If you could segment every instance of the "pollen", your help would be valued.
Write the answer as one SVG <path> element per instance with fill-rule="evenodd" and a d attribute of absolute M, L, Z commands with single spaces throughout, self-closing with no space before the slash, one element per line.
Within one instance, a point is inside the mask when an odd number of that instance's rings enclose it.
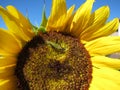
<path fill-rule="evenodd" d="M 33 38 L 30 42 L 27 43 L 19 54 L 17 58 L 18 58 L 17 67 L 16 65 L 15 75 L 17 76 L 18 80 L 18 89 L 21 90 L 88 90 L 92 77 L 92 65 L 91 63 L 89 54 L 82 43 L 76 38 L 65 34 L 54 32 L 50 32 L 46 33 L 41 33 Z"/>

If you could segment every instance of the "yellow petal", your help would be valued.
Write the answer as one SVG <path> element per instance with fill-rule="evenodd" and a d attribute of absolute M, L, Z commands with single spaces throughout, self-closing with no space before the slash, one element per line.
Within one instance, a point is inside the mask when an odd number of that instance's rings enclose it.
<path fill-rule="evenodd" d="M 107 36 L 109 37 L 104 37 L 93 40 L 89 42 L 87 42 L 85 46 L 88 51 L 89 52 L 91 56 L 98 55 L 106 55 L 118 52 L 120 51 L 120 37 L 118 36 Z"/>
<path fill-rule="evenodd" d="M 93 67 L 93 75 L 92 73 L 93 77 L 95 76 L 103 78 L 111 81 L 115 83 L 120 85 L 120 79 L 119 81 L 120 75 L 120 71 L 106 67 L 98 68 Z M 119 86 L 119 88 L 120 88 L 120 87 Z"/>
<path fill-rule="evenodd" d="M 101 25 L 104 25 L 110 14 L 110 10 L 108 6 L 103 6 L 99 8 L 93 12 L 90 16 L 89 23 L 88 21 L 87 27 L 88 27 L 95 24 L 96 25 L 100 24 L 98 25 L 100 25 L 101 28 Z M 98 27 L 100 27 L 98 26 L 96 26 Z"/>
<path fill-rule="evenodd" d="M 1 79 L 0 80 L 0 90 L 17 90 L 17 80 L 15 76 L 12 76 L 7 78 Z"/>
<path fill-rule="evenodd" d="M 52 6 L 50 15 L 48 21 L 47 26 L 48 24 L 47 29 L 48 27 L 47 31 L 49 28 L 49 27 L 53 27 L 53 25 L 58 25 L 56 24 L 59 18 L 67 13 L 66 2 L 65 0 L 52 0 Z"/>
<path fill-rule="evenodd" d="M 89 41 L 99 37 L 107 36 L 113 33 L 118 29 L 119 24 L 119 20 L 120 19 L 116 18 L 114 19 L 99 29 L 95 28 L 91 28 L 92 31 L 90 33 L 88 30 L 88 34 L 86 31 L 87 34 L 84 34 L 81 39 Z M 89 38 L 88 39 L 88 37 L 89 37 Z"/>
<path fill-rule="evenodd" d="M 101 7 L 95 11 L 95 12 L 91 14 L 89 21 L 87 25 L 87 28 L 82 32 L 80 36 L 82 38 L 80 39 L 87 40 L 88 40 L 88 37 L 92 37 L 92 35 L 91 34 L 98 31 L 98 29 L 100 29 L 104 24 L 105 26 L 105 23 L 109 16 L 110 12 L 110 10 L 108 6 L 103 6 Z"/>
<path fill-rule="evenodd" d="M 21 28 L 21 23 L 12 15 L 10 14 L 12 13 L 10 13 L 2 7 L 0 7 L 0 14 L 2 17 L 8 28 L 8 30 L 9 30 L 18 38 L 22 41 L 24 42 L 29 40 L 32 38 L 28 36 L 23 32 L 22 26 Z"/>
<path fill-rule="evenodd" d="M 6 56 L 2 57 L 1 55 L 0 60 L 0 67 L 13 64 L 16 64 L 16 60 L 17 62 L 16 57 L 8 56 Z"/>
<path fill-rule="evenodd" d="M 89 87 L 89 90 L 101 90 L 99 84 L 98 86 L 96 82 L 95 84 L 95 80 L 96 78 L 94 78 L 94 82 L 91 83 Z M 99 79 L 97 79 L 97 80 L 98 80 Z M 103 89 L 102 88 L 102 90 L 103 90 Z"/>
<path fill-rule="evenodd" d="M 74 5 L 71 7 L 70 8 L 67 12 L 66 5 L 66 4 L 65 0 L 58 0 L 60 1 L 56 0 L 53 0 L 52 8 L 50 16 L 47 23 L 47 31 L 53 30 L 62 32 L 66 27 L 66 25 L 68 21 L 71 16 L 74 9 Z"/>
<path fill-rule="evenodd" d="M 103 56 L 95 56 L 91 58 L 92 62 L 93 65 L 99 67 L 107 67 L 115 69 L 118 69 L 119 71 L 120 67 L 120 59 L 116 59 L 110 58 Z"/>
<path fill-rule="evenodd" d="M 65 0 L 52 0 L 52 7 L 49 19 L 51 22 L 52 23 L 53 22 L 54 23 L 63 15 L 67 13 L 66 2 Z"/>
<path fill-rule="evenodd" d="M 66 2 L 65 0 L 52 0 L 52 7 L 50 15 L 50 18 L 49 18 L 52 22 L 53 20 L 53 23 L 59 19 L 59 17 L 60 17 L 65 14 L 67 13 Z"/>
<path fill-rule="evenodd" d="M 74 35 L 78 37 L 83 30 L 86 26 L 90 17 L 91 12 L 94 1 L 95 0 L 87 0 L 76 12 L 72 22 L 71 27 L 70 29 L 73 34 Z"/>
<path fill-rule="evenodd" d="M 71 6 L 67 11 L 67 13 L 63 19 L 59 19 L 59 24 L 57 24 L 62 26 L 63 27 L 59 29 L 61 30 L 57 30 L 61 32 L 62 30 L 64 33 L 67 27 L 67 23 L 68 24 L 70 19 L 71 19 L 73 11 L 74 11 L 75 5 Z M 69 27 L 69 26 L 68 25 L 68 27 Z"/>
<path fill-rule="evenodd" d="M 14 64 L 10 64 L 12 65 L 8 65 L 6 66 L 0 67 L 0 79 L 5 78 L 9 76 L 13 76 L 15 72 L 15 66 L 17 65 Z"/>
<path fill-rule="evenodd" d="M 116 82 L 114 81 L 109 80 L 109 79 L 102 78 L 99 76 L 100 77 L 96 77 L 94 76 L 90 85 L 89 90 L 119 90 L 120 88 L 120 84 L 116 84 Z"/>
<path fill-rule="evenodd" d="M 32 31 L 32 27 L 30 23 L 27 19 L 28 18 L 26 18 L 14 7 L 10 5 L 6 7 L 8 11 L 11 15 L 15 17 L 20 24 L 24 33 L 28 36 L 31 37 L 35 36 L 34 35 Z"/>
<path fill-rule="evenodd" d="M 0 53 L 2 54 L 6 53 L 10 54 L 15 55 L 19 52 L 20 52 L 22 46 L 21 45 L 15 37 L 11 34 L 9 34 L 11 33 L 6 30 L 0 29 Z"/>
<path fill-rule="evenodd" d="M 91 83 L 90 86 L 89 90 L 119 90 L 120 88 L 120 79 L 119 81 L 120 76 L 120 72 L 116 70 L 109 68 L 98 68 L 100 69 L 93 67 L 93 73 L 92 74 L 93 78 Z"/>
<path fill-rule="evenodd" d="M 74 17 L 75 13 L 72 14 L 72 13 L 71 14 L 71 16 L 69 18 L 67 22 L 66 26 L 64 30 L 65 33 L 72 35 L 73 34 L 69 32 L 72 32 L 70 30 L 70 26 Z M 74 5 L 68 10 L 68 14 L 66 15 L 70 15 L 69 12 L 71 12 L 73 12 L 73 11 L 75 7 Z"/>

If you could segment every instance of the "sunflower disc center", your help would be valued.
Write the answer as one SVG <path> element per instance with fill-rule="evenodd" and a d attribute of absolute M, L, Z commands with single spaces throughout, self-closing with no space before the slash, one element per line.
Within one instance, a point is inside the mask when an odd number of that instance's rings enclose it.
<path fill-rule="evenodd" d="M 15 73 L 18 79 L 18 88 L 21 90 L 88 90 L 90 82 L 92 77 L 91 74 L 92 68 L 91 63 L 89 59 L 90 58 L 86 50 L 83 46 L 79 41 L 79 40 L 70 36 L 61 34 L 62 33 L 50 32 L 46 34 L 40 34 L 40 35 L 35 37 L 29 42 L 28 42 L 19 54 L 18 56 L 18 60 L 16 69 Z"/>

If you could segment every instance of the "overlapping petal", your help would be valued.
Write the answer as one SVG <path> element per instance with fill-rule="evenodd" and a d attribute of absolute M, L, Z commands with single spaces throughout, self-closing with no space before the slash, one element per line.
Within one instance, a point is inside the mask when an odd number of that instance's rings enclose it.
<path fill-rule="evenodd" d="M 118 36 L 107 36 L 109 37 L 105 37 L 99 38 L 88 42 L 88 44 L 87 42 L 85 46 L 88 51 L 89 52 L 91 56 L 102 55 L 108 55 L 113 53 L 120 52 L 120 47 L 119 49 L 120 45 L 120 37 Z"/>
<path fill-rule="evenodd" d="M 22 47 L 21 43 L 16 39 L 14 35 L 12 35 L 9 31 L 1 29 L 0 30 L 0 56 L 2 52 L 2 54 L 9 54 L 14 55 L 18 54 L 18 51 L 19 53 Z"/>
<path fill-rule="evenodd" d="M 64 0 L 52 0 L 52 7 L 50 15 L 48 19 L 47 28 L 46 26 L 47 30 L 48 31 L 53 30 L 60 31 L 64 30 L 64 29 L 66 26 L 67 22 L 72 14 L 73 10 L 74 10 L 74 6 L 72 6 L 67 12 L 66 1 Z"/>
<path fill-rule="evenodd" d="M 111 90 L 116 89 L 114 90 L 119 90 L 120 86 L 120 79 L 119 81 L 120 76 L 120 72 L 117 70 L 115 70 L 110 68 L 104 67 L 106 68 L 97 68 L 93 67 L 93 74 L 92 72 L 93 77 L 90 88 L 88 89 L 91 90 L 95 90 L 93 89 L 98 90 Z"/>
<path fill-rule="evenodd" d="M 93 62 L 93 66 L 95 66 L 99 68 L 106 67 L 112 68 L 118 70 L 120 70 L 120 59 L 115 59 L 103 56 L 95 56 L 91 58 L 92 62 Z"/>
<path fill-rule="evenodd" d="M 8 77 L 6 78 L 0 79 L 0 90 L 17 90 L 17 81 L 15 76 L 10 76 L 12 77 Z"/>
<path fill-rule="evenodd" d="M 24 42 L 27 41 L 31 40 L 32 36 L 28 34 L 31 34 L 27 32 L 30 32 L 26 30 L 28 30 L 26 26 L 26 28 L 24 27 L 25 21 L 23 24 L 22 20 L 20 23 L 19 20 L 15 16 L 16 12 L 18 15 L 17 11 L 14 11 L 16 10 L 12 7 L 12 10 L 11 8 L 11 7 L 8 7 L 9 10 L 8 11 L 6 10 L 2 7 L 0 7 L 0 14 L 5 22 L 7 27 L 8 27 L 8 31 L 9 30 L 18 38 L 22 41 Z M 12 11 L 13 9 L 14 13 L 12 14 L 11 15 L 11 9 Z M 27 31 L 24 31 L 25 30 Z"/>
<path fill-rule="evenodd" d="M 95 0 L 87 0 L 84 4 L 79 7 L 75 14 L 71 23 L 70 30 L 73 35 L 77 37 L 79 36 L 82 31 L 83 31 L 87 24 L 89 20 L 91 13 L 92 8 L 94 1 Z"/>
<path fill-rule="evenodd" d="M 19 22 L 23 32 L 29 37 L 33 37 L 34 35 L 33 30 L 32 32 L 32 27 L 30 23 L 27 18 L 26 18 L 14 7 L 10 5 L 6 7 L 8 11 L 12 16 L 16 18 L 18 22 Z"/>
<path fill-rule="evenodd" d="M 0 69 L 0 79 L 2 79 L 8 77 L 13 76 L 15 72 L 15 68 L 16 64 L 10 64 L 12 65 L 1 66 Z"/>
<path fill-rule="evenodd" d="M 89 41 L 94 39 L 97 38 L 105 36 L 107 36 L 113 33 L 118 29 L 119 23 L 119 19 L 118 18 L 114 18 L 114 19 L 103 26 L 100 27 L 102 28 L 94 28 L 94 25 L 93 27 L 91 26 L 88 30 L 89 33 L 87 33 L 87 32 L 81 35 L 81 39 L 84 40 Z M 97 25 L 99 25 L 98 23 Z M 96 27 L 97 27 L 97 26 L 96 25 Z M 91 30 L 91 31 L 90 32 L 90 30 Z M 88 37 L 89 37 L 89 38 L 88 39 Z"/>
<path fill-rule="evenodd" d="M 110 10 L 109 6 L 103 6 L 99 8 L 92 13 L 91 14 L 87 25 L 86 28 L 91 27 L 89 26 L 93 25 L 97 26 L 98 29 L 105 24 L 110 14 Z M 87 32 L 86 30 L 82 33 Z"/>
<path fill-rule="evenodd" d="M 0 56 L 0 67 L 13 64 L 16 64 L 17 60 L 17 58 L 12 56 Z"/>
<path fill-rule="evenodd" d="M 101 7 L 91 14 L 90 18 L 87 25 L 86 29 L 81 33 L 79 37 L 84 40 L 88 40 L 87 36 L 88 37 L 89 37 L 93 36 L 91 34 L 97 31 L 99 30 L 97 29 L 99 29 L 105 25 L 107 19 L 108 19 L 110 12 L 109 7 L 107 6 L 103 6 Z"/>

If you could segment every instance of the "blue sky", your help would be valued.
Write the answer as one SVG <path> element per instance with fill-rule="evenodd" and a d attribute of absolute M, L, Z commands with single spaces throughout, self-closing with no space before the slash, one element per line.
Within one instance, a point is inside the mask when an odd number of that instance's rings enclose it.
<path fill-rule="evenodd" d="M 24 16 L 26 16 L 28 12 L 28 16 L 30 20 L 33 23 L 31 24 L 38 25 L 39 27 L 41 20 L 42 11 L 43 5 L 44 5 L 43 0 L 0 0 L 0 5 L 4 7 L 6 7 L 8 5 L 12 5 L 16 7 Z M 108 20 L 108 21 L 111 20 L 116 17 L 120 18 L 120 12 L 119 8 L 120 10 L 119 4 L 120 6 L 120 0 L 96 0 L 93 7 L 93 11 L 100 7 L 104 5 L 108 5 L 110 8 L 110 16 Z M 66 0 L 68 9 L 71 5 L 75 4 L 76 5 L 76 9 L 84 2 L 87 0 Z M 49 16 L 51 5 L 51 0 L 46 0 L 46 11 L 47 17 Z M 2 19 L 1 18 L 0 16 L 0 27 L 6 28 L 5 27 L 5 25 Z"/>

